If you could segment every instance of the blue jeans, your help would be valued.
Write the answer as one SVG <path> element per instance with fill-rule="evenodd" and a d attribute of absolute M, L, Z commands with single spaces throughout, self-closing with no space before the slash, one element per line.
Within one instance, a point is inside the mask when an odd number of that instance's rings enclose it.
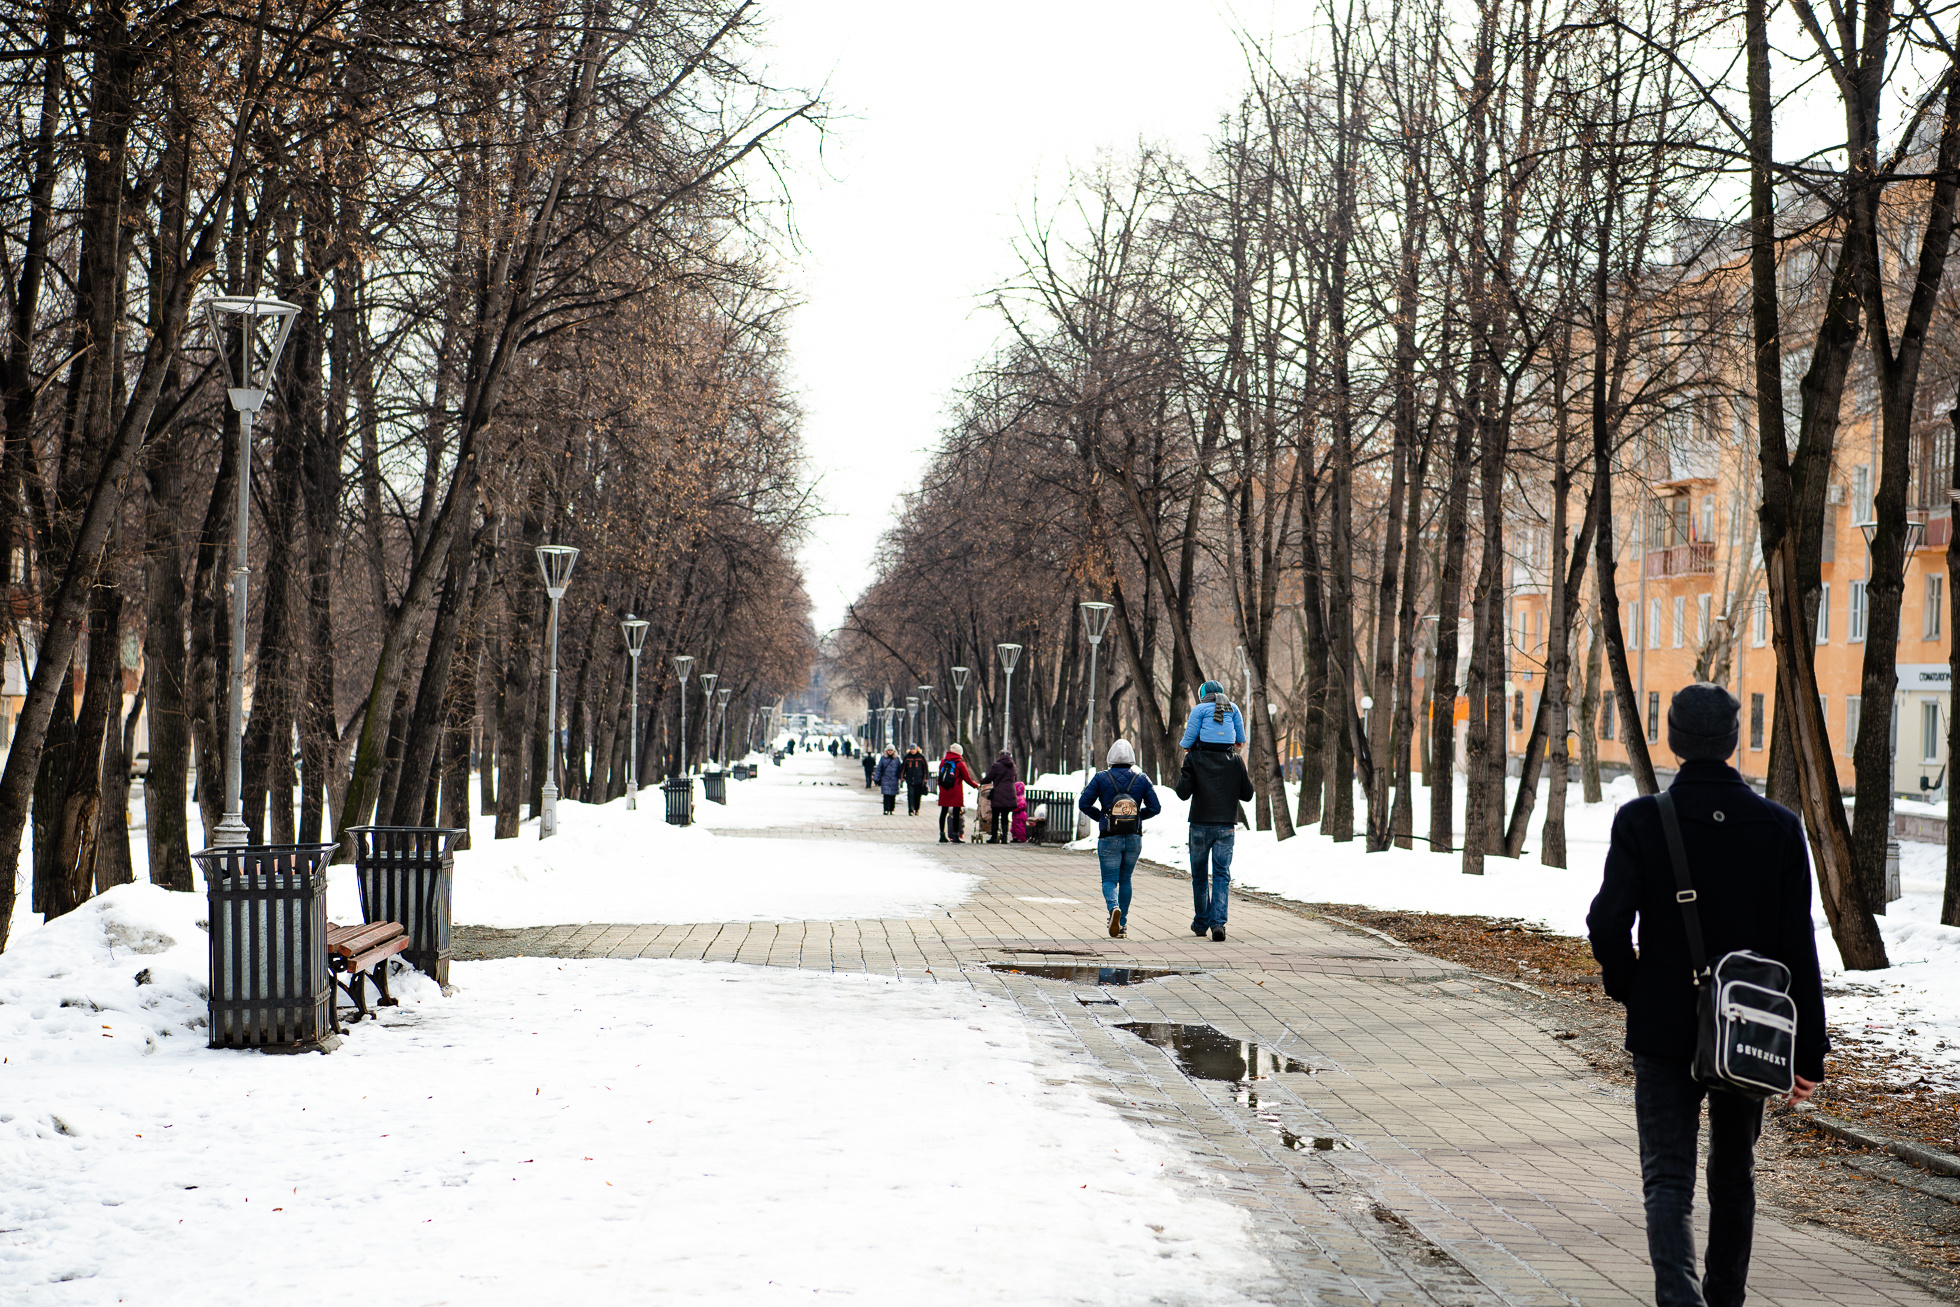
<path fill-rule="evenodd" d="M 1657 1307 L 1739 1307 L 1743 1302 L 1752 1247 L 1755 1204 L 1753 1181 L 1754 1147 L 1761 1131 L 1762 1102 L 1702 1085 L 1691 1074 L 1689 1061 L 1635 1055 L 1635 1102 L 1649 1248 Z M 1702 1102 L 1708 1103 L 1710 1145 L 1707 1166 L 1709 1232 L 1704 1279 L 1697 1279 L 1691 1222 Z"/>
<path fill-rule="evenodd" d="M 1235 829 L 1233 825 L 1193 824 L 1189 826 L 1189 844 L 1194 910 L 1192 931 L 1223 928 L 1227 922 L 1231 862 L 1233 854 Z"/>
<path fill-rule="evenodd" d="M 1132 877 L 1141 849 L 1141 834 L 1104 836 L 1098 840 L 1097 851 L 1107 912 L 1121 909 L 1127 927 L 1132 896 Z"/>

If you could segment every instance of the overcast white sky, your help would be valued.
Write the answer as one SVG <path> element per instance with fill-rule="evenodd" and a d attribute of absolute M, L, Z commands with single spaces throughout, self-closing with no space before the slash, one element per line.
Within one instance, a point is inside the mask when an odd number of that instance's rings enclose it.
<path fill-rule="evenodd" d="M 898 494 L 915 486 L 923 455 L 937 440 L 949 395 L 996 339 L 999 322 L 984 309 L 986 292 L 1013 273 L 1010 243 L 1034 205 L 1059 199 L 1067 168 L 1145 140 L 1193 154 L 1247 80 L 1236 28 L 1268 35 L 1281 12 L 1304 23 L 1309 9 L 1262 0 L 1003 0 L 956 9 L 887 0 L 788 0 L 771 6 L 768 61 L 777 84 L 826 86 L 834 115 L 821 161 L 806 138 L 792 192 L 795 220 L 807 247 L 789 277 L 803 303 L 790 338 L 824 512 L 803 559 L 819 631 L 832 629 L 874 572 L 876 546 Z M 989 540 L 993 523 L 974 522 L 975 544 Z"/>

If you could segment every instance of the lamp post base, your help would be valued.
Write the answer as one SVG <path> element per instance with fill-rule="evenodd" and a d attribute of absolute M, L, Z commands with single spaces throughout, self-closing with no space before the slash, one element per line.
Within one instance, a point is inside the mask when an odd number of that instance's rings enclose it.
<path fill-rule="evenodd" d="M 626 807 L 628 811 L 633 811 L 637 810 L 637 786 L 629 784 L 626 790 Z"/>
<path fill-rule="evenodd" d="M 249 830 L 242 818 L 242 813 L 227 813 L 214 830 L 210 841 L 211 847 L 240 846 L 249 843 Z"/>
<path fill-rule="evenodd" d="M 540 839 L 552 838 L 556 833 L 556 809 L 558 797 L 558 791 L 556 785 L 548 781 L 542 787 L 540 810 Z"/>

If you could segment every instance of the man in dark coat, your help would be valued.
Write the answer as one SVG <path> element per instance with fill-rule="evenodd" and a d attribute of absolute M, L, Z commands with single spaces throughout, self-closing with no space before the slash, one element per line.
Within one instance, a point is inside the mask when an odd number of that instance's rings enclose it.
<path fill-rule="evenodd" d="M 1226 939 L 1231 862 L 1240 802 L 1254 798 L 1254 789 L 1241 757 L 1233 744 L 1198 740 L 1186 752 L 1175 790 L 1179 798 L 1188 800 L 1189 853 L 1194 904 L 1193 934 L 1201 937 L 1209 931 L 1214 942 Z"/>
<path fill-rule="evenodd" d="M 1648 796 L 1624 804 L 1615 818 L 1602 884 L 1588 916 L 1589 935 L 1606 994 L 1627 1006 L 1627 1046 L 1636 1067 L 1636 1109 L 1649 1246 L 1658 1307 L 1738 1307 L 1744 1300 L 1753 1233 L 1753 1149 L 1761 1129 L 1762 1101 L 1698 1082 L 1692 1074 L 1698 1027 L 1696 987 L 1675 875 L 1657 802 Z M 1801 824 L 1794 813 L 1759 796 L 1726 761 L 1737 745 L 1739 703 L 1720 686 L 1700 682 L 1675 693 L 1668 714 L 1669 746 L 1683 762 L 1670 790 L 1682 833 L 1708 961 L 1740 948 L 1753 950 L 1788 965 L 1798 1018 L 1793 1103 L 1809 1096 L 1823 1077 L 1828 1041 L 1811 909 L 1812 883 Z M 1697 1280 L 1691 1222 L 1702 1099 L 1707 1098 L 1710 1136 L 1708 1175 L 1710 1216 L 1705 1279 Z M 1638 920 L 1638 953 L 1631 940 Z"/>

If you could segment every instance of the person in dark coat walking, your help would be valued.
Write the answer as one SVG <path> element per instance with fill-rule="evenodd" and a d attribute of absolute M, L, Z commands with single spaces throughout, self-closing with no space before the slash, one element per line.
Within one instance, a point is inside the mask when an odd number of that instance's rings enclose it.
<path fill-rule="evenodd" d="M 1198 740 L 1187 750 L 1174 792 L 1188 802 L 1189 851 L 1194 908 L 1191 932 L 1201 938 L 1208 930 L 1214 942 L 1226 939 L 1231 864 L 1240 802 L 1254 798 L 1253 786 L 1235 743 Z"/>
<path fill-rule="evenodd" d="M 894 748 L 888 746 L 879 761 L 875 770 L 875 776 L 882 794 L 884 815 L 894 815 L 896 798 L 901 782 L 902 763 Z"/>
<path fill-rule="evenodd" d="M 987 844 L 1008 844 L 1011 819 L 1016 803 L 1014 784 L 1019 778 L 1018 771 L 1010 754 L 1004 749 L 999 754 L 981 780 L 990 790 L 989 798 L 992 805 L 992 822 Z"/>
<path fill-rule="evenodd" d="M 1108 934 L 1113 938 L 1127 938 L 1133 872 L 1141 851 L 1141 823 L 1161 812 L 1161 804 L 1149 779 L 1135 768 L 1135 752 L 1127 740 L 1119 738 L 1112 745 L 1106 757 L 1107 769 L 1094 775 L 1079 797 L 1077 809 L 1097 822 L 1098 832 L 1097 852 L 1108 921 Z M 1136 831 L 1113 833 L 1109 830 L 1111 810 L 1120 798 L 1135 801 Z"/>
<path fill-rule="evenodd" d="M 1737 1307 L 1744 1301 L 1754 1224 L 1754 1147 L 1761 1129 L 1763 1102 L 1697 1081 L 1691 1070 L 1698 1039 L 1698 996 L 1676 877 L 1657 801 L 1645 796 L 1624 804 L 1615 817 L 1602 886 L 1588 913 L 1589 937 L 1607 995 L 1627 1006 L 1626 1048 L 1634 1056 L 1636 1113 L 1649 1248 L 1658 1307 Z M 1798 1015 L 1792 1104 L 1809 1096 L 1822 1079 L 1829 1045 L 1811 909 L 1812 882 L 1801 823 L 1794 813 L 1761 797 L 1726 762 L 1738 741 L 1738 701 L 1719 685 L 1698 682 L 1674 694 L 1668 716 L 1669 746 L 1683 762 L 1669 790 L 1678 816 L 1708 960 L 1738 949 L 1751 949 L 1788 966 Z M 1691 1223 L 1702 1100 L 1709 1104 L 1708 1235 L 1704 1277 L 1698 1279 Z"/>
<path fill-rule="evenodd" d="M 906 785 L 908 802 L 908 815 L 918 815 L 926 788 L 929 766 L 922 750 L 917 745 L 908 747 L 902 761 L 902 774 Z"/>
<path fill-rule="evenodd" d="M 874 775 L 877 765 L 877 760 L 872 752 L 868 749 L 860 750 L 861 764 L 865 779 L 865 788 L 872 788 Z"/>

